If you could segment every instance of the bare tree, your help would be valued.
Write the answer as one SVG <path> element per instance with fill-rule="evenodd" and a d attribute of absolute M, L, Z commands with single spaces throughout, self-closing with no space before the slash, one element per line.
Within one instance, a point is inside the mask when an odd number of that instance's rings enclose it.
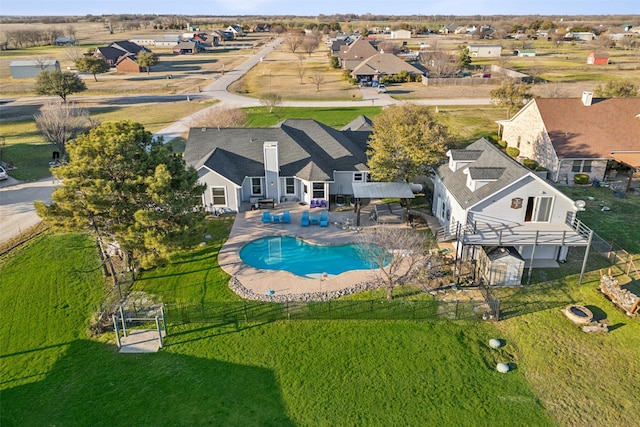
<path fill-rule="evenodd" d="M 220 107 L 212 107 L 204 110 L 195 115 L 188 124 L 192 127 L 226 127 L 241 127 L 245 125 L 247 121 L 247 116 L 244 110 L 237 108 L 231 109 L 227 109 Z"/>
<path fill-rule="evenodd" d="M 72 45 L 70 46 L 65 47 L 64 52 L 65 59 L 75 64 L 76 62 L 84 56 L 84 49 L 77 45 Z"/>
<path fill-rule="evenodd" d="M 360 254 L 377 267 L 377 279 L 381 285 L 385 287 L 387 292 L 387 299 L 393 299 L 393 290 L 396 286 L 410 282 L 424 264 L 425 258 L 424 254 L 426 247 L 425 235 L 421 232 L 410 228 L 394 226 L 376 226 L 357 234 L 356 240 Z"/>
<path fill-rule="evenodd" d="M 542 90 L 543 94 L 543 97 L 552 98 L 565 98 L 569 97 L 569 92 L 561 83 L 556 82 L 552 83 L 545 83 Z"/>
<path fill-rule="evenodd" d="M 304 84 L 303 82 L 303 78 L 306 73 L 306 68 L 305 68 L 300 64 L 297 69 L 298 75 L 300 79 L 300 84 Z"/>
<path fill-rule="evenodd" d="M 419 61 L 429 70 L 429 77 L 442 78 L 447 77 L 451 77 L 458 69 L 456 57 L 442 51 L 429 51 L 425 52 L 421 52 L 419 56 Z"/>
<path fill-rule="evenodd" d="M 307 53 L 310 58 L 311 54 L 318 48 L 319 42 L 318 38 L 313 36 L 314 35 L 306 35 L 302 40 L 301 48 L 302 46 L 303 51 Z"/>
<path fill-rule="evenodd" d="M 318 91 L 320 90 L 320 86 L 324 81 L 324 75 L 318 72 L 317 72 L 312 76 L 310 76 L 310 80 L 316 85 L 316 91 Z"/>
<path fill-rule="evenodd" d="M 39 112 L 34 117 L 37 125 L 46 140 L 56 145 L 59 152 L 64 156 L 66 143 L 79 135 L 87 132 L 98 124 L 95 120 L 91 119 L 87 110 L 78 106 L 74 103 L 66 103 L 61 100 L 44 105 Z"/>
<path fill-rule="evenodd" d="M 271 92 L 269 92 L 262 96 L 260 99 L 261 104 L 266 106 L 269 107 L 269 113 L 273 113 L 275 108 L 277 107 L 282 103 L 282 99 L 281 96 L 275 93 Z"/>
<path fill-rule="evenodd" d="M 303 35 L 299 31 L 295 30 L 289 30 L 284 36 L 283 44 L 293 53 L 295 53 L 302 43 L 303 39 Z"/>

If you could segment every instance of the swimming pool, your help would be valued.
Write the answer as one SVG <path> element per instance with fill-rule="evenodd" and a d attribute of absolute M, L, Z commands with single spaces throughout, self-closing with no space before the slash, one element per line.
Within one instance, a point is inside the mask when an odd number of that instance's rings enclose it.
<path fill-rule="evenodd" d="M 314 245 L 293 237 L 267 237 L 250 242 L 241 249 L 240 256 L 243 262 L 255 268 L 274 270 L 285 270 L 300 276 L 313 278 L 324 273 L 335 275 L 354 270 L 374 269 L 378 267 L 363 257 L 363 251 L 355 244 L 336 246 L 324 246 Z"/>

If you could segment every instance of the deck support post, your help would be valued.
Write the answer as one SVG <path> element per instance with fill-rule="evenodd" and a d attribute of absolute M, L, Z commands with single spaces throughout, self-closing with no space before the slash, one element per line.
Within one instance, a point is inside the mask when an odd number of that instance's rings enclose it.
<path fill-rule="evenodd" d="M 537 246 L 538 240 L 539 231 L 536 230 L 534 245 L 533 246 L 531 256 L 529 270 L 528 272 L 527 285 L 529 285 L 531 280 L 533 265 L 535 253 L 535 250 Z"/>
<path fill-rule="evenodd" d="M 579 281 L 579 286 L 582 285 L 583 280 L 585 272 L 589 253 L 593 235 L 594 231 L 590 229 L 589 234 L 587 245 L 585 251 L 585 253 L 581 270 Z"/>

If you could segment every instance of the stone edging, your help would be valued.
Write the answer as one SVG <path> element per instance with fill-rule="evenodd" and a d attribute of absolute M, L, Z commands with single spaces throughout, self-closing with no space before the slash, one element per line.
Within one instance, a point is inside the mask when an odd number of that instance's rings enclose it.
<path fill-rule="evenodd" d="M 230 279 L 229 288 L 242 298 L 266 302 L 276 302 L 280 303 L 292 301 L 300 301 L 304 302 L 319 301 L 326 301 L 355 293 L 379 288 L 379 285 L 367 282 L 362 282 L 346 288 L 339 290 L 327 292 L 320 292 L 282 295 L 267 295 L 257 294 L 250 290 L 244 287 L 238 278 L 234 276 Z"/>

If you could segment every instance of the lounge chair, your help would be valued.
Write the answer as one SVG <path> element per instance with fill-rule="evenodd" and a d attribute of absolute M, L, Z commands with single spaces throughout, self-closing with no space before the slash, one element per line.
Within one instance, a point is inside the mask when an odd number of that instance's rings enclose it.
<path fill-rule="evenodd" d="M 316 203 L 316 200 L 314 199 L 312 199 L 310 203 L 310 208 L 314 208 L 318 206 Z"/>
<path fill-rule="evenodd" d="M 282 215 L 281 218 L 281 222 L 284 223 L 290 223 L 291 221 L 290 211 L 289 210 L 285 210 Z"/>
<path fill-rule="evenodd" d="M 301 226 L 305 227 L 310 225 L 309 212 L 307 211 L 303 211 L 301 219 Z"/>
<path fill-rule="evenodd" d="M 272 219 L 270 211 L 264 211 L 262 215 L 262 222 L 265 223 L 271 223 L 272 221 Z"/>
<path fill-rule="evenodd" d="M 311 225 L 319 225 L 320 221 L 320 216 L 315 215 L 311 215 L 310 218 Z"/>
<path fill-rule="evenodd" d="M 322 211 L 320 217 L 320 221 L 319 223 L 320 227 L 324 227 L 328 226 L 329 222 L 329 216 L 327 211 Z"/>

